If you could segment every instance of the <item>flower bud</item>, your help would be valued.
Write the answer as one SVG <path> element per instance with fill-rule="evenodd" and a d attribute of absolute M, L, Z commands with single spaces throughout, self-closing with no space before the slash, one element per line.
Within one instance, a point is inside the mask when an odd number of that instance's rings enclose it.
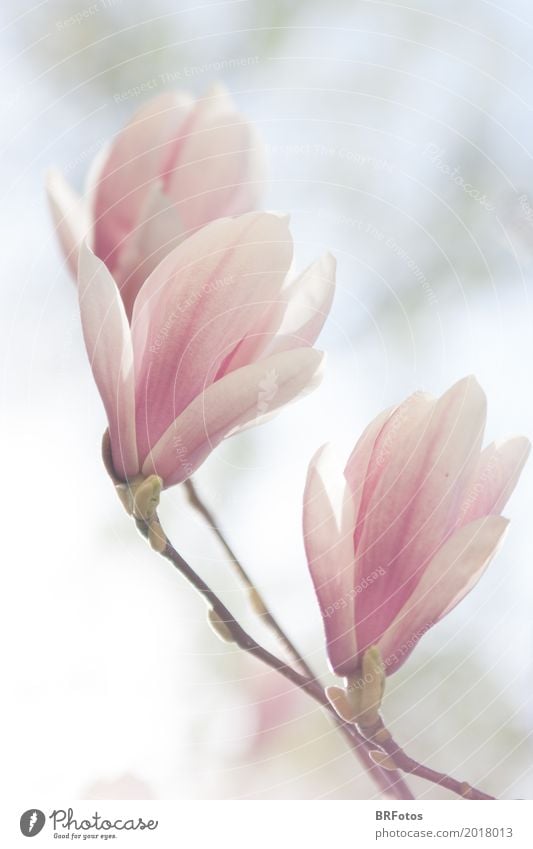
<path fill-rule="evenodd" d="M 385 680 L 384 668 L 378 647 L 372 646 L 364 652 L 360 674 L 346 679 L 347 685 L 345 689 L 337 686 L 326 687 L 326 694 L 330 702 L 339 716 L 347 722 L 356 723 L 364 730 L 373 728 L 379 723 L 379 711 L 384 692 Z"/>
<path fill-rule="evenodd" d="M 384 769 L 391 771 L 396 771 L 397 767 L 393 760 L 390 756 L 383 752 L 379 750 L 373 750 L 369 752 L 370 757 L 374 763 Z"/>
<path fill-rule="evenodd" d="M 258 592 L 253 586 L 248 589 L 248 595 L 251 606 L 254 611 L 260 616 L 265 616 L 267 613 L 264 603 L 261 597 Z"/>
<path fill-rule="evenodd" d="M 224 642 L 231 643 L 235 641 L 233 636 L 228 626 L 213 608 L 209 608 L 208 613 L 208 622 L 215 634 Z"/>
<path fill-rule="evenodd" d="M 137 485 L 131 487 L 133 499 L 133 514 L 135 518 L 143 520 L 149 523 L 153 516 L 159 504 L 160 493 L 163 486 L 163 481 L 158 475 L 151 475 L 143 480 Z"/>
<path fill-rule="evenodd" d="M 328 686 L 325 691 L 327 697 L 330 703 L 340 718 L 349 723 L 355 722 L 358 711 L 354 706 L 345 689 L 338 686 Z"/>
<path fill-rule="evenodd" d="M 148 537 L 150 544 L 154 550 L 160 553 L 164 552 L 167 544 L 167 540 L 163 530 L 156 516 L 150 520 L 148 531 Z"/>

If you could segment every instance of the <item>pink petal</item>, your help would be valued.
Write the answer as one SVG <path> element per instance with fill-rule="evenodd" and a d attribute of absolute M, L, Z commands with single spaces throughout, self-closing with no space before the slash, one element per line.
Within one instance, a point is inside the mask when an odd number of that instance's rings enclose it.
<path fill-rule="evenodd" d="M 381 634 L 402 607 L 420 579 L 424 568 L 459 521 L 459 511 L 465 488 L 478 461 L 486 414 L 485 396 L 475 380 L 469 377 L 455 385 L 436 402 L 425 404 L 426 414 L 415 415 L 412 428 L 408 417 L 390 441 L 388 457 L 367 505 L 363 525 L 356 549 L 358 562 L 357 573 L 364 575 L 380 567 L 388 572 L 386 579 L 372 583 L 361 597 L 357 620 L 359 645 L 364 649 L 377 642 Z"/>
<path fill-rule="evenodd" d="M 255 179 L 255 175 L 248 173 L 252 142 L 248 123 L 236 113 L 214 116 L 194 126 L 181 146 L 179 159 L 174 163 L 170 172 L 165 175 L 165 190 L 175 203 L 186 230 L 190 232 L 217 218 L 243 211 L 248 211 L 248 204 L 234 203 L 243 185 Z"/>
<path fill-rule="evenodd" d="M 336 259 L 328 253 L 313 263 L 282 292 L 282 299 L 286 305 L 284 316 L 275 338 L 269 348 L 269 354 L 298 346 L 313 345 L 320 333 L 331 308 L 335 290 Z"/>
<path fill-rule="evenodd" d="M 271 408 L 270 399 L 277 390 L 277 376 L 275 370 L 270 369 L 265 375 L 261 382 L 257 416 L 249 421 L 237 424 L 226 436 L 232 436 L 254 427 L 267 423 L 279 414 L 279 409 Z M 324 372 L 325 354 L 321 354 L 322 358 L 316 371 L 312 373 L 299 392 L 283 406 L 288 406 L 296 401 L 300 401 L 315 390 L 322 383 Z M 263 363 L 272 358 L 273 355 L 262 360 Z"/>
<path fill-rule="evenodd" d="M 135 299 L 141 287 L 146 279 L 168 253 L 180 243 L 183 237 L 183 227 L 175 207 L 167 196 L 162 192 L 162 181 L 153 181 L 140 211 L 139 224 L 124 238 L 113 275 L 120 289 L 128 318 L 131 319 Z"/>
<path fill-rule="evenodd" d="M 155 473 L 162 477 L 166 487 L 183 481 L 193 473 L 220 441 L 238 428 L 255 421 L 267 412 L 278 409 L 298 396 L 315 377 L 321 366 L 323 355 L 314 349 L 298 349 L 270 357 L 233 372 L 210 386 L 196 397 L 168 428 L 144 461 L 142 469 L 144 475 Z"/>
<path fill-rule="evenodd" d="M 264 147 L 254 128 L 239 115 L 225 87 L 217 83 L 195 104 L 174 145 L 171 149 L 164 168 L 165 190 L 179 206 L 179 212 L 185 227 L 189 232 L 219 217 L 233 216 L 253 210 L 257 205 L 265 180 Z"/>
<path fill-rule="evenodd" d="M 425 632 L 448 613 L 476 584 L 502 543 L 508 520 L 498 516 L 483 517 L 462 527 L 451 536 L 430 562 L 411 596 L 388 627 L 378 643 L 388 675 L 396 671 L 407 658 Z"/>
<path fill-rule="evenodd" d="M 86 244 L 81 243 L 78 282 L 80 309 L 84 338 L 91 366 L 108 418 L 114 466 L 118 476 L 124 479 L 131 477 L 139 472 L 135 434 L 135 414 L 133 352 L 129 327 L 118 289 L 106 266 L 92 252 Z"/>
<path fill-rule="evenodd" d="M 78 264 L 79 247 L 83 240 L 91 237 L 91 229 L 90 218 L 82 199 L 71 187 L 60 172 L 55 169 L 48 171 L 46 182 L 46 190 L 54 222 L 60 243 L 71 273 L 76 277 Z"/>
<path fill-rule="evenodd" d="M 310 463 L 304 496 L 303 517 L 304 540 L 309 568 L 321 611 L 326 634 L 328 655 L 333 670 L 340 675 L 349 675 L 357 668 L 358 658 L 353 610 L 355 590 L 354 577 L 353 525 L 355 521 L 354 502 L 341 469 L 337 464 L 330 447 L 325 445 L 315 455 Z"/>
<path fill-rule="evenodd" d="M 92 160 L 87 171 L 84 186 L 84 200 L 86 201 L 87 209 L 92 213 L 95 208 L 96 196 L 102 175 L 104 173 L 112 146 L 112 142 L 107 142 L 101 147 Z"/>
<path fill-rule="evenodd" d="M 356 506 L 357 520 L 354 538 L 357 545 L 361 537 L 367 512 L 378 483 L 394 452 L 399 450 L 399 440 L 405 441 L 409 434 L 416 435 L 423 426 L 434 405 L 434 400 L 427 394 L 417 392 L 410 396 L 401 404 L 394 408 L 389 408 L 377 416 L 365 430 L 356 445 L 346 464 L 345 475 L 353 494 Z"/>
<path fill-rule="evenodd" d="M 313 345 L 318 336 L 331 307 L 334 292 L 336 261 L 329 253 L 314 263 L 279 294 L 278 300 L 264 303 L 264 309 L 255 326 L 251 327 L 247 335 L 224 362 L 222 372 L 226 373 L 260 358 L 301 346 Z"/>
<path fill-rule="evenodd" d="M 237 345 L 231 347 L 229 353 L 222 361 L 217 373 L 222 376 L 250 363 L 272 354 L 292 349 L 297 346 L 294 342 L 290 345 L 277 347 L 276 343 L 278 331 L 287 305 L 280 298 L 279 292 L 274 300 L 265 300 L 256 304 L 255 315 L 255 321 L 250 315 L 250 322 L 245 336 L 241 338 Z"/>
<path fill-rule="evenodd" d="M 256 208 L 258 202 L 263 191 L 266 178 L 267 160 L 265 146 L 253 123 L 247 123 L 248 143 L 246 170 L 250 178 L 250 182 L 242 183 L 233 198 L 226 211 L 225 215 L 232 216 L 243 214 Z M 225 116 L 233 115 L 240 122 L 240 117 L 235 104 L 226 87 L 217 81 L 209 88 L 203 101 L 207 106 L 204 114 L 206 121 L 210 115 L 213 119 L 216 115 Z"/>
<path fill-rule="evenodd" d="M 499 444 L 493 443 L 482 451 L 471 481 L 464 494 L 460 510 L 461 523 L 465 524 L 485 515 L 492 514 L 497 514 L 501 512 L 514 489 L 530 452 L 531 445 L 525 437 L 516 437 Z"/>
<path fill-rule="evenodd" d="M 236 108 L 235 103 L 227 87 L 218 80 L 209 86 L 204 96 L 197 101 L 197 111 L 201 112 L 205 115 L 213 115 L 234 112 Z"/>
<path fill-rule="evenodd" d="M 187 97 L 189 108 L 185 119 L 180 125 L 165 153 L 160 176 L 168 183 L 172 175 L 173 170 L 179 163 L 182 157 L 182 151 L 187 144 L 190 135 L 217 117 L 235 113 L 235 105 L 227 89 L 221 83 L 215 83 L 208 90 L 204 96 L 194 101 Z"/>
<path fill-rule="evenodd" d="M 152 181 L 160 179 L 163 168 L 163 163 L 190 110 L 192 101 L 189 97 L 172 93 L 163 93 L 142 106 L 123 130 L 119 132 L 110 147 L 106 162 L 100 173 L 94 200 L 93 214 L 95 221 L 95 252 L 112 269 L 123 240 L 139 220 L 139 215 Z"/>
<path fill-rule="evenodd" d="M 267 157 L 263 141 L 253 124 L 247 123 L 246 153 L 245 160 L 243 166 L 243 176 L 246 175 L 246 179 L 242 179 L 226 209 L 226 215 L 239 215 L 257 208 L 264 194 L 267 181 Z"/>
<path fill-rule="evenodd" d="M 223 363 L 264 313 L 265 303 L 275 301 L 292 257 L 292 241 L 286 219 L 266 213 L 251 213 L 236 219 L 222 219 L 212 223 L 183 242 L 162 261 L 142 287 L 134 305 L 132 327 L 137 370 L 138 443 L 145 455 L 184 408 L 208 386 L 224 374 Z"/>

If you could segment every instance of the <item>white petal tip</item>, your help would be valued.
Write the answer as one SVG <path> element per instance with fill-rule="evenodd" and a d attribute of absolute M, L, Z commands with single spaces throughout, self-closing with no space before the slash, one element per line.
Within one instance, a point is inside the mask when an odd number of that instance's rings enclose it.
<path fill-rule="evenodd" d="M 55 181 L 64 179 L 63 175 L 61 171 L 57 166 L 51 166 L 46 169 L 44 178 L 45 186 L 47 190 L 53 189 Z"/>
<path fill-rule="evenodd" d="M 334 268 L 336 268 L 337 264 L 337 260 L 335 256 L 330 252 L 328 251 L 323 255 L 322 260 L 329 265 L 330 265 Z"/>
<path fill-rule="evenodd" d="M 221 97 L 230 97 L 229 91 L 225 85 L 221 81 L 216 81 L 209 86 L 206 91 L 205 96 L 206 98 Z"/>

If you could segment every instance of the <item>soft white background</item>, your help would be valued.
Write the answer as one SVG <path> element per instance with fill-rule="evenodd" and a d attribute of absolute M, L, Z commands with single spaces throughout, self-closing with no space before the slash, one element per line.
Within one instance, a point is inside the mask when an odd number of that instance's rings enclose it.
<path fill-rule="evenodd" d="M 205 606 L 170 568 L 147 550 L 123 512 L 99 462 L 99 442 L 105 421 L 80 338 L 75 292 L 54 238 L 42 189 L 45 170 L 54 163 L 80 188 L 91 158 L 149 94 L 122 97 L 130 88 L 155 79 L 154 93 L 180 84 L 200 95 L 217 78 L 228 84 L 240 108 L 256 123 L 269 148 L 270 178 L 264 206 L 291 211 L 298 269 L 324 249 L 338 257 L 339 293 L 320 343 L 330 353 L 327 377 L 322 389 L 260 430 L 248 432 L 219 448 L 198 475 L 198 485 L 270 603 L 313 666 L 327 677 L 319 617 L 306 570 L 300 532 L 301 495 L 308 460 L 318 445 L 333 438 L 346 453 L 371 416 L 419 387 L 438 394 L 463 374 L 475 372 L 489 397 L 488 439 L 533 432 L 531 272 L 533 233 L 521 196 L 533 207 L 533 70 L 531 58 L 533 12 L 526 0 L 446 2 L 259 2 L 62 2 L 2 3 L 2 252 L 1 313 L 3 430 L 0 491 L 3 497 L 2 572 L 2 777 L 8 789 L 35 801 L 39 794 L 120 798 L 354 798 L 375 793 L 319 711 L 276 676 L 216 640 L 205 624 Z M 532 524 L 533 468 L 529 467 L 505 513 L 513 519 L 506 546 L 473 594 L 421 642 L 410 660 L 390 683 L 384 712 L 400 741 L 415 755 L 499 796 L 532 798 Z M 218 547 L 175 490 L 164 495 L 163 515 L 177 545 L 262 639 L 269 639 L 244 613 L 242 596 Z M 490 200 L 492 211 L 463 192 L 425 154 L 428 144 L 442 149 L 441 159 Z M 436 788 L 413 782 L 419 795 L 443 796 Z M 84 9 L 91 10 L 80 23 L 67 20 Z"/>

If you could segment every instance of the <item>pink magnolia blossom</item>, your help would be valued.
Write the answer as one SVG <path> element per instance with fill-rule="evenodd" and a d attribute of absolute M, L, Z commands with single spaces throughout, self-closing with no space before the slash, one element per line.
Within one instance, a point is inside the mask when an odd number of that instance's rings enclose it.
<path fill-rule="evenodd" d="M 219 219 L 196 232 L 167 255 L 144 282 L 135 301 L 130 325 L 117 286 L 107 267 L 85 244 L 81 249 L 78 286 L 83 332 L 92 369 L 108 417 L 113 465 L 120 480 L 158 474 L 166 487 L 188 478 L 222 439 L 265 418 L 319 382 L 323 354 L 312 348 L 332 303 L 336 261 L 327 254 L 288 285 L 285 280 L 292 258 L 293 246 L 287 218 L 270 213 L 249 213 L 240 217 Z"/>
<path fill-rule="evenodd" d="M 508 521 L 499 515 L 516 484 L 530 449 L 527 439 L 519 437 L 481 449 L 486 415 L 486 397 L 473 377 L 459 381 L 439 399 L 420 393 L 412 395 L 397 409 L 385 411 L 372 422 L 357 443 L 344 469 L 338 466 L 329 446 L 322 447 L 310 463 L 304 499 L 304 532 L 307 557 L 326 632 L 328 656 L 334 672 L 349 678 L 360 673 L 362 656 L 369 647 L 378 646 L 387 675 L 399 669 L 423 634 L 443 617 L 475 586 L 502 540 Z"/>
<path fill-rule="evenodd" d="M 84 196 L 80 198 L 56 169 L 48 175 L 47 192 L 62 248 L 74 275 L 77 271 L 79 246 L 85 238 L 97 256 L 104 261 L 121 289 L 128 317 L 132 314 L 134 299 L 141 285 L 162 258 L 186 236 L 207 223 L 220 217 L 237 215 L 256 208 L 263 177 L 263 151 L 252 126 L 239 115 L 231 99 L 219 85 L 197 102 L 184 93 L 164 93 L 147 102 L 93 163 Z"/>

